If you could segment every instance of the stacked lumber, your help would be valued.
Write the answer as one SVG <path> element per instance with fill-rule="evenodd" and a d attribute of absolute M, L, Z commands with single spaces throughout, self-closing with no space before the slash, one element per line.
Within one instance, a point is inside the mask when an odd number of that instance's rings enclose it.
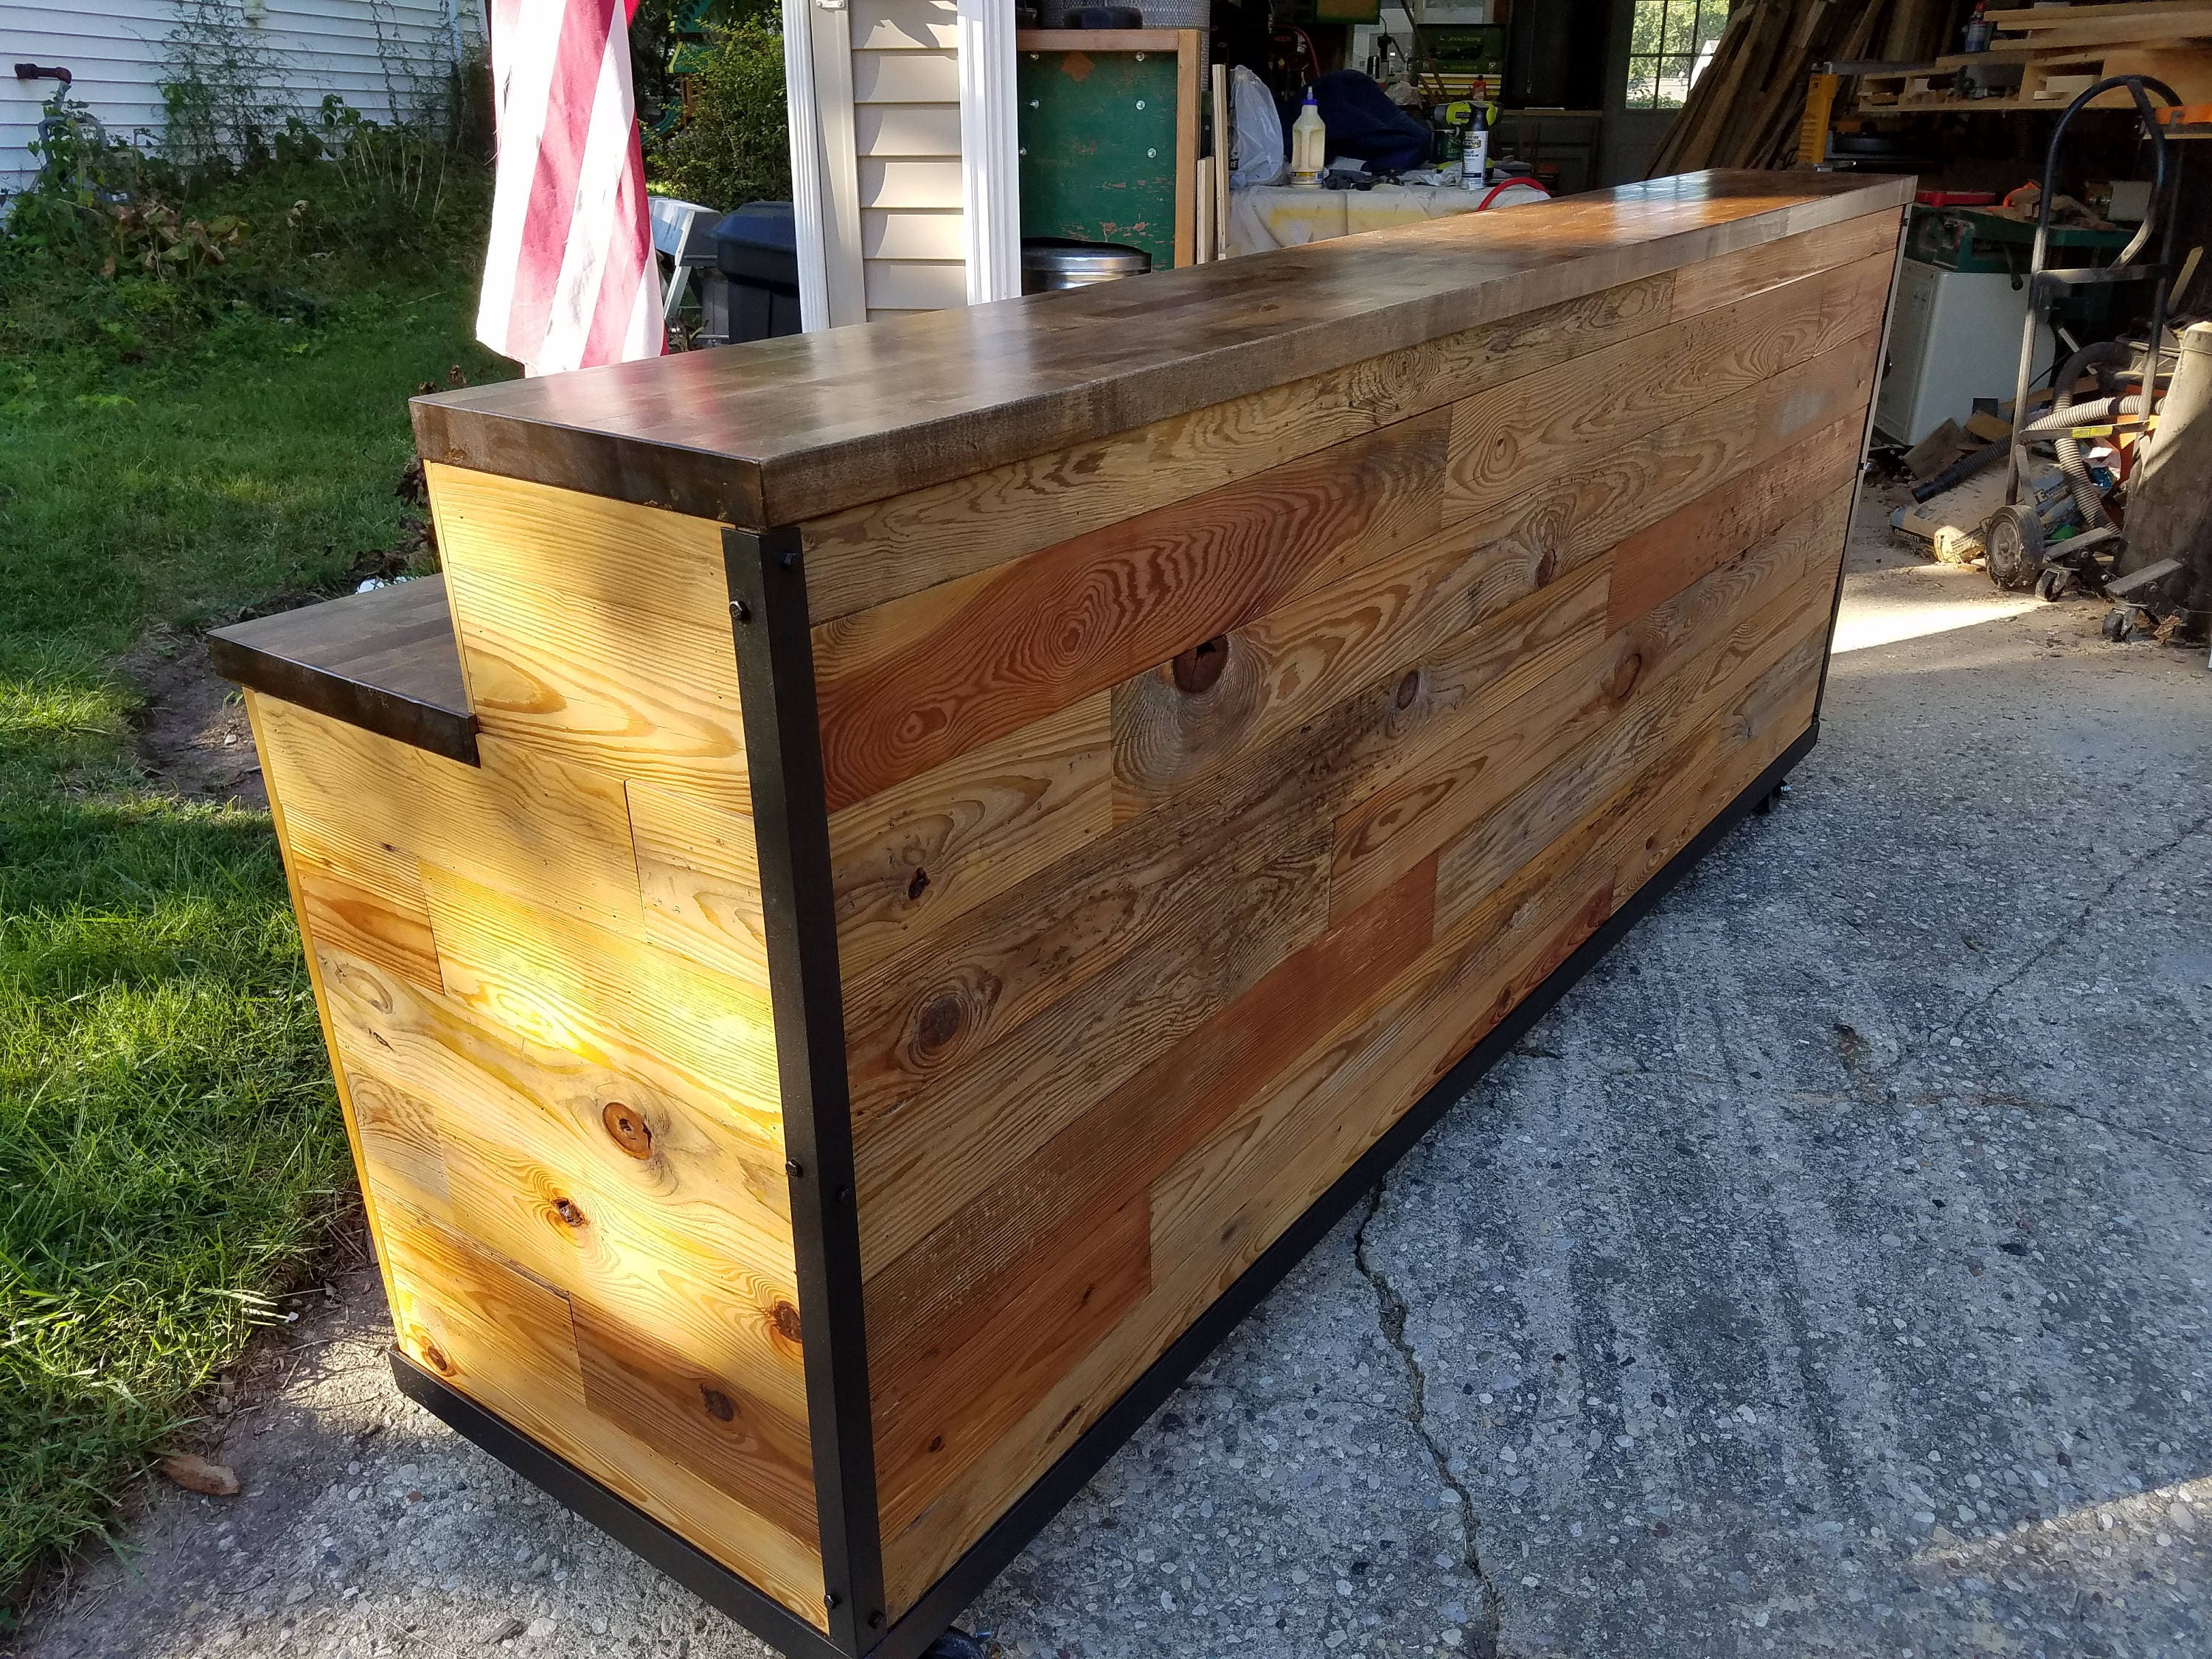
<path fill-rule="evenodd" d="M 2212 100 L 2212 4 L 2206 0 L 2159 0 L 2155 3 L 2051 7 L 1987 14 L 1997 33 L 1983 53 L 1945 53 L 1927 64 L 1898 64 L 1891 74 L 1864 76 L 1858 86 L 1858 108 L 1947 109 L 1990 114 L 2022 109 L 2060 109 L 2094 81 L 2136 73 L 2163 81 L 2187 104 Z M 1976 66 L 2018 66 L 2020 84 L 2007 95 L 1972 97 L 1958 86 L 1959 70 Z M 2122 108 L 2132 103 L 2124 89 L 2101 94 L 2089 108 Z"/>
<path fill-rule="evenodd" d="M 1826 0 L 1752 0 L 1733 10 L 1711 60 L 1654 155 L 1647 177 L 1709 167 L 1773 167 L 1790 165 L 1806 102 L 1808 79 L 1818 64 L 1880 57 L 1885 60 L 1925 61 L 1954 34 L 1953 0 L 1879 0 L 1858 7 Z"/>

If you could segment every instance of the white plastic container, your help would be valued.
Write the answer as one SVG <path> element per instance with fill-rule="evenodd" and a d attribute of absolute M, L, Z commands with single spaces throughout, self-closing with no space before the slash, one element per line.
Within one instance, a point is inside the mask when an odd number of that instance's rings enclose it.
<path fill-rule="evenodd" d="M 1319 112 L 1313 91 L 1309 89 L 1300 112 L 1291 129 L 1291 183 L 1294 188 L 1319 189 L 1321 177 L 1326 167 L 1326 126 Z"/>

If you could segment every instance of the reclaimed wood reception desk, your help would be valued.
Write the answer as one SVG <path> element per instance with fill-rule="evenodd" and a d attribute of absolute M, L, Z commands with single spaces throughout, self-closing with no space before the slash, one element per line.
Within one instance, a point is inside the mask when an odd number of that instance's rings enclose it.
<path fill-rule="evenodd" d="M 791 1652 L 915 1656 L 1326 1227 L 1708 842 L 1810 746 L 1908 183 L 1826 175 L 1705 173 L 1034 299 L 423 398 L 415 405 L 444 575 L 225 630 L 217 657 L 245 684 L 391 1304 L 403 1386 L 457 1426 Z"/>

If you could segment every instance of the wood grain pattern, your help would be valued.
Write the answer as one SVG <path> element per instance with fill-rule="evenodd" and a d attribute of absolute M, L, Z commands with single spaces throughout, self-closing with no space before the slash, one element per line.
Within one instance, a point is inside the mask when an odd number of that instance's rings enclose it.
<path fill-rule="evenodd" d="M 800 521 L 1154 422 L 1488 323 L 1858 217 L 1894 212 L 1909 198 L 1910 181 L 1840 174 L 1747 173 L 1695 174 L 1575 196 L 1521 215 L 1462 215 L 1243 260 L 1222 261 L 1012 304 L 900 317 L 886 326 L 839 337 L 835 331 L 535 380 L 441 394 L 413 404 L 417 437 L 426 458 L 760 528 Z"/>
<path fill-rule="evenodd" d="M 1698 690 L 1686 672 L 1704 653 L 1727 651 L 1729 630 L 1740 619 L 1731 605 L 1747 587 L 1763 602 L 1770 588 L 1723 567 L 1676 599 L 1673 612 L 1622 630 L 1565 665 L 1536 688 L 1480 721 L 1433 739 L 1431 756 L 1339 817 L 1331 880 L 1333 908 L 1352 908 L 1481 820 L 1533 781 L 1553 757 L 1577 750 L 1634 706 L 1639 718 L 1662 723 Z M 1775 568 L 1793 575 L 1810 534 L 1824 528 L 1841 543 L 1832 501 L 1804 536 L 1779 536 L 1768 557 L 1746 565 L 1750 578 L 1762 577 Z M 1834 565 L 1831 555 L 1824 576 L 1832 593 Z"/>
<path fill-rule="evenodd" d="M 999 1295 L 978 1304 L 957 1323 L 937 1327 L 905 1364 L 888 1369 L 874 1395 L 880 1513 L 887 1528 L 904 1525 L 957 1474 L 985 1455 L 1036 1396 L 1049 1390 L 1139 1303 L 1151 1286 L 1150 1228 L 1141 1194 L 1109 1216 L 1089 1216 L 1024 1273 L 1008 1277 Z"/>
<path fill-rule="evenodd" d="M 641 927 L 636 873 L 622 780 L 554 759 L 489 735 L 480 740 L 481 765 L 466 766 L 295 707 L 264 700 L 259 723 L 264 769 L 312 856 L 386 897 L 403 896 L 404 871 L 424 861 L 531 902 L 635 932 Z"/>
<path fill-rule="evenodd" d="M 435 1109 L 430 1103 L 370 1070 L 349 1075 L 351 1109 L 356 1121 L 363 1186 L 373 1194 L 391 1195 L 421 1212 L 451 1225 L 450 1196 L 445 1174 L 443 1143 L 438 1133 Z"/>
<path fill-rule="evenodd" d="M 361 1133 L 359 1116 L 350 1085 L 338 1052 L 328 993 L 307 925 L 301 921 L 306 971 L 331 1071 L 333 1085 L 350 1152 L 363 1186 L 363 1212 L 388 1304 L 396 1295 L 375 1195 L 368 1181 L 368 1156 Z M 297 879 L 301 859 L 295 843 L 295 825 L 271 779 L 270 803 L 272 828 L 281 856 L 295 919 L 305 916 L 306 903 Z M 273 701 L 247 687 L 243 692 L 243 703 L 265 772 L 272 749 L 269 723 L 276 706 Z"/>
<path fill-rule="evenodd" d="M 1580 468 L 1619 446 L 1758 385 L 1865 331 L 1869 307 L 1887 292 L 1892 259 L 1881 256 L 1762 292 L 1466 400 L 1454 406 L 1446 517 L 1499 513 L 1525 492 L 1529 478 Z"/>
<path fill-rule="evenodd" d="M 560 758 L 692 790 L 735 811 L 750 809 L 720 524 L 462 469 L 426 468 L 469 696 L 481 733 L 501 735 Z"/>
<path fill-rule="evenodd" d="M 862 611 L 1210 490 L 1447 404 L 1490 386 L 1663 325 L 1671 317 L 1672 274 L 1662 274 L 1513 316 L 1146 426 L 810 521 L 805 525 L 810 613 L 817 623 Z"/>
<path fill-rule="evenodd" d="M 573 1328 L 585 1401 L 591 1410 L 773 1522 L 794 1538 L 818 1547 L 819 1535 L 811 1448 L 805 1416 L 793 1417 L 784 1405 L 761 1401 L 732 1376 L 701 1365 L 689 1353 L 660 1341 L 635 1324 L 580 1297 L 571 1297 Z"/>
<path fill-rule="evenodd" d="M 1109 700 L 1103 691 L 1077 700 L 1060 710 L 831 815 L 830 830 L 842 968 L 848 979 L 865 975 L 928 933 L 949 923 L 1073 852 L 1109 827 L 1111 813 Z"/>
<path fill-rule="evenodd" d="M 1751 174 L 1669 182 L 1062 295 L 462 393 L 419 410 L 451 568 L 449 614 L 482 728 L 474 769 L 301 709 L 255 701 L 287 865 L 405 1352 L 823 1626 L 818 1528 L 805 1334 L 850 1314 L 864 1334 L 889 1615 L 896 1620 L 1411 1104 L 1558 970 L 1812 723 L 1904 198 L 1895 182 Z M 801 1310 L 818 1239 L 795 1237 L 772 1004 L 794 1012 L 767 947 L 782 836 L 826 838 L 851 1132 L 861 1279 Z M 799 521 L 827 806 L 759 844 L 738 701 L 724 526 Z"/>
<path fill-rule="evenodd" d="M 816 1547 L 629 1433 L 589 1403 L 568 1300 L 459 1235 L 394 1203 L 387 1231 L 393 1259 L 395 1334 L 403 1352 L 742 1574 L 817 1628 L 824 1627 L 819 1554 Z"/>
<path fill-rule="evenodd" d="M 766 935 L 754 823 L 750 814 L 729 811 L 689 794 L 634 779 L 625 787 L 647 939 L 727 975 L 764 999 L 769 989 Z"/>
<path fill-rule="evenodd" d="M 1869 211 L 1815 229 L 1771 240 L 1724 259 L 1704 260 L 1685 268 L 1678 276 L 1672 296 L 1672 313 L 1679 319 L 1712 310 L 1769 288 L 1869 258 L 1896 259 L 1901 228 L 1900 210 Z"/>
<path fill-rule="evenodd" d="M 775 1065 L 772 1021 L 765 1000 L 733 981 L 701 972 L 674 953 L 511 898 L 434 869 L 426 872 L 432 921 L 447 994 L 455 1002 L 532 1040 L 612 1066 L 631 1054 L 647 1054 L 684 1074 L 702 1093 L 725 1098 L 738 1119 L 765 1127 L 781 1121 L 781 1089 Z"/>
<path fill-rule="evenodd" d="M 370 961 L 433 992 L 442 988 L 441 973 L 430 927 L 427 901 L 418 879 L 404 896 L 376 890 L 309 858 L 301 857 L 298 878 L 301 927 L 312 939 Z"/>
<path fill-rule="evenodd" d="M 1179 505 L 1060 544 L 1044 552 L 817 628 L 814 639 L 824 777 L 833 812 L 1262 614 L 1280 597 L 1415 541 L 1436 530 L 1446 422 L 1432 416 L 1398 423 Z"/>
<path fill-rule="evenodd" d="M 324 952 L 339 1048 L 349 1066 L 429 1105 L 447 1189 L 460 1225 L 550 1281 L 626 1309 L 655 1307 L 666 1316 L 659 1334 L 712 1365 L 756 1365 L 756 1388 L 794 1411 L 804 1402 L 796 1363 L 793 1249 L 780 1160 L 709 1109 L 652 1081 L 537 1048 L 441 1000 L 420 995 L 361 962 Z M 651 1151 L 641 1158 L 610 1132 L 610 1107 L 645 1123 Z"/>
<path fill-rule="evenodd" d="M 1700 732 L 1717 733 L 1727 722 L 1723 707 L 1803 638 L 1811 622 L 1824 623 L 1850 501 L 1846 489 L 1711 577 L 1704 592 L 1692 590 L 1674 617 L 1652 618 L 1646 641 L 1668 634 L 1676 647 L 1694 647 L 1701 636 L 1744 640 L 1741 645 L 1714 645 L 1697 672 L 1665 676 L 1662 689 L 1585 741 L 1445 846 L 1438 854 L 1439 927 L 1447 931 L 1547 845 L 1559 839 L 1659 751 Z M 1686 752 L 1669 765 L 1673 775 L 1703 775 L 1705 754 Z"/>
<path fill-rule="evenodd" d="M 1115 817 L 1121 822 L 1175 797 L 1384 677 L 1396 675 L 1409 701 L 1424 688 L 1434 701 L 1504 694 L 1505 684 L 1554 650 L 1600 637 L 1607 605 L 1606 569 L 1590 565 L 1555 581 L 1556 566 L 1523 546 L 1503 542 L 1470 551 L 1452 538 L 1431 539 L 1350 576 L 1289 600 L 1252 624 L 1226 634 L 1218 647 L 1226 662 L 1217 682 L 1200 690 L 1186 690 L 1170 663 L 1133 677 L 1113 692 Z"/>
<path fill-rule="evenodd" d="M 995 1183 L 1081 1111 L 1251 987 L 1278 963 L 1322 933 L 1327 917 L 1328 828 L 1291 825 L 1259 842 L 1272 856 L 1198 901 L 1172 907 L 1156 932 L 1136 942 L 1079 988 L 1054 995 L 1024 1024 L 925 1088 L 901 1097 L 856 1133 L 855 1164 L 864 1273 L 870 1273 Z"/>
<path fill-rule="evenodd" d="M 1817 432 L 1618 543 L 1610 552 L 1613 568 L 1607 616 L 1608 625 L 1618 629 L 1643 616 L 1802 511 L 1806 501 L 1821 498 L 1849 480 L 1857 465 L 1863 434 L 1848 417 Z"/>
<path fill-rule="evenodd" d="M 1362 913 L 1287 956 L 1251 987 L 1113 1090 L 1102 1094 L 998 1183 L 868 1281 L 872 1347 L 889 1386 L 938 1362 L 939 1332 L 975 1322 L 1036 1263 L 1054 1256 L 1054 1238 L 1076 1239 L 1134 1198 L 1187 1147 L 1202 1140 L 1281 1060 L 1281 1048 L 1294 1034 L 1347 1018 L 1366 987 L 1384 985 L 1428 949 L 1434 908 L 1435 871 L 1432 864 L 1415 871 Z"/>

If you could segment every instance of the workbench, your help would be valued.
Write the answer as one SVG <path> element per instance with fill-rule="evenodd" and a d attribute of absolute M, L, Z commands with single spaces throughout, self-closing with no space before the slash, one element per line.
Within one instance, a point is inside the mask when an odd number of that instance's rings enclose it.
<path fill-rule="evenodd" d="M 216 660 L 244 684 L 395 1327 L 394 1370 L 412 1397 L 791 1654 L 917 1656 L 1362 1191 L 1811 744 L 1908 181 L 1765 173 L 1692 175 L 1057 294 L 438 395 L 413 405 L 444 574 L 219 632 Z"/>

